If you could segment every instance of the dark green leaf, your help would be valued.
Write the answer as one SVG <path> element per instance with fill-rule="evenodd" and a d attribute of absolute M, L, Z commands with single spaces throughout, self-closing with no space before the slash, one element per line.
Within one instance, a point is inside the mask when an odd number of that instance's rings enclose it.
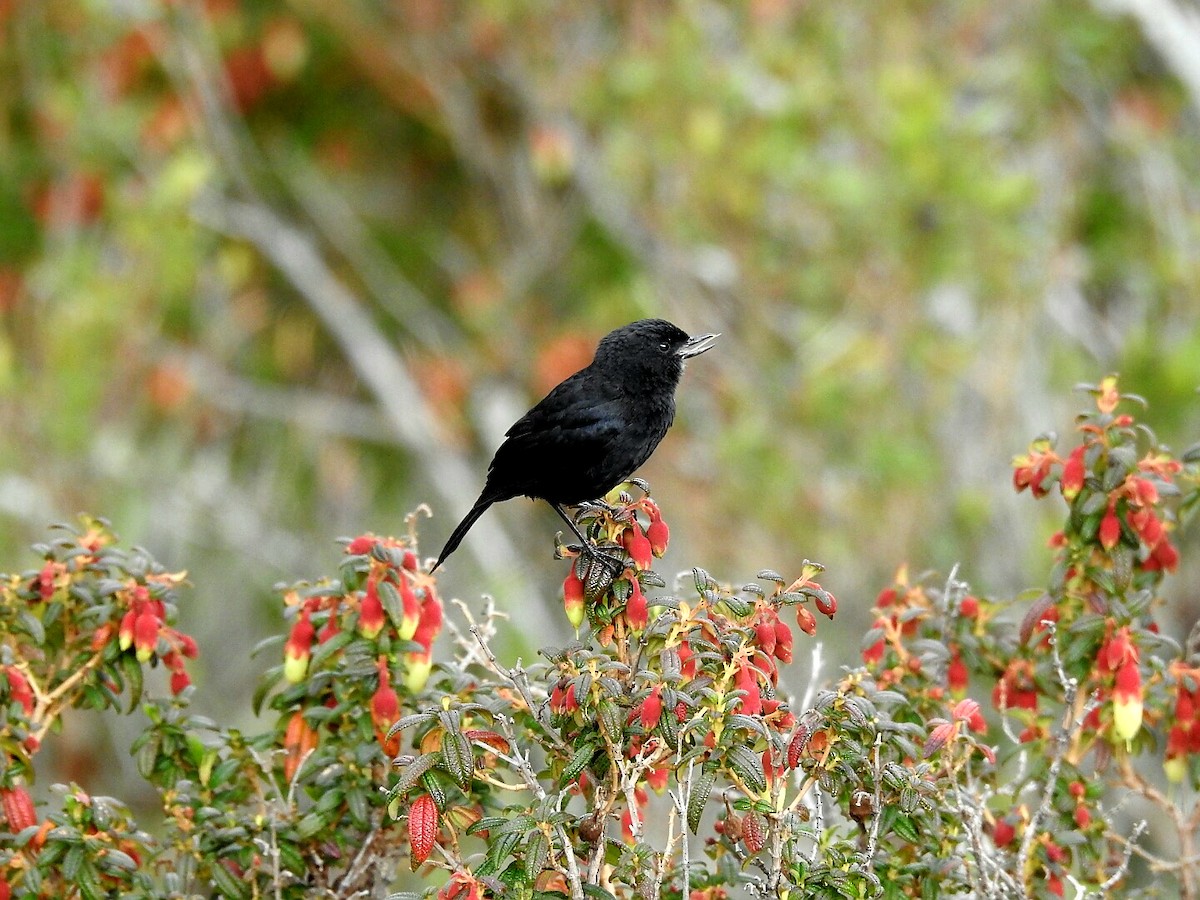
<path fill-rule="evenodd" d="M 730 767 L 741 779 L 751 792 L 757 793 L 766 789 L 766 780 L 761 758 L 748 747 L 744 745 L 736 745 L 728 749 L 726 756 L 727 762 Z"/>
<path fill-rule="evenodd" d="M 236 877 L 218 862 L 214 861 L 209 870 L 210 877 L 220 896 L 224 898 L 236 898 L 236 900 L 243 900 L 250 897 L 250 886 L 244 881 Z"/>
<path fill-rule="evenodd" d="M 714 772 L 702 771 L 694 778 L 687 806 L 686 812 L 688 827 L 693 835 L 697 834 L 705 806 L 709 798 L 715 779 Z"/>
<path fill-rule="evenodd" d="M 458 786 L 465 792 L 469 786 L 474 772 L 474 757 L 468 739 L 460 731 L 449 731 L 442 733 L 441 748 L 444 767 Z"/>
<path fill-rule="evenodd" d="M 131 713 L 140 703 L 143 692 L 143 671 L 141 665 L 133 654 L 123 653 L 120 658 L 122 672 L 130 692 L 129 704 L 126 712 Z"/>
<path fill-rule="evenodd" d="M 421 780 L 423 786 L 430 795 L 439 811 L 444 811 L 447 803 L 447 797 L 444 789 L 438 779 L 436 774 L 432 770 L 423 773 Z"/>
<path fill-rule="evenodd" d="M 583 770 L 591 760 L 596 751 L 597 743 L 589 741 L 585 743 L 576 750 L 563 773 L 563 781 L 568 784 L 575 782 Z"/>
<path fill-rule="evenodd" d="M 422 755 L 410 764 L 402 769 L 396 784 L 391 789 L 393 796 L 399 796 L 408 792 L 421 778 L 424 773 L 441 762 L 441 752 L 435 752 Z"/>
<path fill-rule="evenodd" d="M 526 876 L 531 879 L 536 878 L 545 866 L 549 850 L 549 842 L 545 834 L 540 830 L 535 830 L 528 841 L 524 855 Z"/>

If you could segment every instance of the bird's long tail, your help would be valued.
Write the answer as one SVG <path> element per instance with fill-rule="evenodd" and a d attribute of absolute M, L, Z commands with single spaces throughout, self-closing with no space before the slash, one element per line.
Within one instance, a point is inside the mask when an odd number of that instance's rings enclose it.
<path fill-rule="evenodd" d="M 470 529 L 485 511 L 493 504 L 494 500 L 481 495 L 472 508 L 456 527 L 444 546 L 436 562 L 430 570 L 431 573 L 437 569 L 448 556 L 456 550 Z"/>

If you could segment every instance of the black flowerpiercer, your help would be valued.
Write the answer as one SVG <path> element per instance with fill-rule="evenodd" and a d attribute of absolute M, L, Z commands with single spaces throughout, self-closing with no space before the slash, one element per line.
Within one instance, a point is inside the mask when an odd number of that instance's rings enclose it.
<path fill-rule="evenodd" d="M 522 495 L 547 500 L 581 540 L 587 543 L 563 508 L 600 498 L 628 478 L 648 459 L 668 430 L 675 416 L 675 393 L 686 359 L 708 350 L 719 335 L 707 334 L 691 337 L 671 322 L 646 318 L 618 328 L 601 339 L 591 364 L 562 382 L 509 429 L 490 465 L 486 483 L 476 503 L 450 536 L 431 571 L 436 569 L 456 549 L 477 519 L 494 503 Z"/>

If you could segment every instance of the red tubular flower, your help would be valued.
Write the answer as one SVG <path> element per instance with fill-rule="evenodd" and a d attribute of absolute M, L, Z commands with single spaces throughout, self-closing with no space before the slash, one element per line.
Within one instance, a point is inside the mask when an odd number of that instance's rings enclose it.
<path fill-rule="evenodd" d="M 403 610 L 402 621 L 399 630 L 399 637 L 403 640 L 409 640 L 413 638 L 420 620 L 421 606 L 411 586 L 407 577 L 401 576 L 399 580 L 399 593 L 401 598 Z"/>
<path fill-rule="evenodd" d="M 138 661 L 144 663 L 150 660 L 156 649 L 161 621 L 153 612 L 146 610 L 135 617 L 133 643 L 135 648 Z"/>
<path fill-rule="evenodd" d="M 290 782 L 296 773 L 300 764 L 306 755 L 317 746 L 319 738 L 318 732 L 308 724 L 303 715 L 302 711 L 296 711 L 289 719 L 284 738 L 283 747 L 286 752 L 284 767 L 285 779 Z"/>
<path fill-rule="evenodd" d="M 422 605 L 420 618 L 413 639 L 423 650 L 406 653 L 406 660 L 408 667 L 405 678 L 405 686 L 411 693 L 419 693 L 424 687 L 432 668 L 432 643 L 441 629 L 443 612 L 440 600 L 431 592 Z"/>
<path fill-rule="evenodd" d="M 651 521 L 646 531 L 646 536 L 649 541 L 654 557 L 661 558 L 665 553 L 669 540 L 669 529 L 662 517 L 656 505 L 650 508 Z"/>
<path fill-rule="evenodd" d="M 881 636 L 877 641 L 862 651 L 863 661 L 869 665 L 877 664 L 882 660 L 885 650 L 885 640 Z M 876 629 L 885 627 L 888 624 L 885 618 L 880 617 L 875 620 L 873 627 Z"/>
<path fill-rule="evenodd" d="M 195 640 L 189 635 L 178 631 L 174 631 L 175 636 L 178 638 L 180 651 L 186 658 L 195 659 L 198 655 L 198 646 Z"/>
<path fill-rule="evenodd" d="M 569 621 L 574 628 L 579 629 L 585 617 L 585 589 L 583 583 L 576 573 L 575 566 L 572 565 L 563 583 L 564 608 Z"/>
<path fill-rule="evenodd" d="M 318 643 L 323 644 L 337 635 L 341 629 L 336 610 L 330 612 L 328 619 L 318 634 L 317 639 Z"/>
<path fill-rule="evenodd" d="M 1097 407 L 1100 412 L 1107 414 L 1112 413 L 1120 401 L 1120 396 L 1117 390 L 1117 377 L 1109 375 L 1100 382 L 1097 400 Z"/>
<path fill-rule="evenodd" d="M 836 614 L 837 608 L 837 601 L 833 594 L 826 592 L 821 592 L 814 598 L 814 602 L 819 612 L 825 615 L 832 620 Z"/>
<path fill-rule="evenodd" d="M 1178 566 L 1179 558 L 1178 551 L 1164 536 L 1153 549 L 1150 556 L 1143 565 L 1143 569 L 1147 571 L 1158 571 L 1175 572 Z"/>
<path fill-rule="evenodd" d="M 372 574 L 368 579 L 365 595 L 360 606 L 359 630 L 366 639 L 372 640 L 378 636 L 384 627 L 386 620 L 385 613 L 379 596 L 376 575 Z"/>
<path fill-rule="evenodd" d="M 436 896 L 438 900 L 482 900 L 485 885 L 467 872 L 461 871 L 454 873 L 446 885 L 441 888 Z"/>
<path fill-rule="evenodd" d="M 993 840 L 997 847 L 1004 847 L 1011 843 L 1015 835 L 1015 830 L 1014 826 L 1007 816 L 996 820 L 993 830 Z"/>
<path fill-rule="evenodd" d="M 789 625 L 777 619 L 774 626 L 775 638 L 774 656 L 782 663 L 787 664 L 792 661 L 793 635 Z"/>
<path fill-rule="evenodd" d="M 646 536 L 637 522 L 633 522 L 622 534 L 622 545 L 639 570 L 651 568 L 653 552 L 651 542 Z"/>
<path fill-rule="evenodd" d="M 134 623 L 137 617 L 136 613 L 132 608 L 123 615 L 119 626 L 118 639 L 119 646 L 122 651 L 128 650 L 133 645 L 134 635 Z"/>
<path fill-rule="evenodd" d="M 178 695 L 191 684 L 191 679 L 187 672 L 181 668 L 173 671 L 170 677 L 170 689 L 173 695 Z"/>
<path fill-rule="evenodd" d="M 816 620 L 812 613 L 806 606 L 797 604 L 796 608 L 797 622 L 799 628 L 805 633 L 811 636 L 815 634 L 816 628 Z"/>
<path fill-rule="evenodd" d="M 1085 447 L 1081 445 L 1073 450 L 1064 464 L 1060 482 L 1060 487 L 1063 497 L 1069 502 L 1073 501 L 1080 492 L 1084 483 L 1085 470 L 1084 463 L 1084 455 Z"/>
<path fill-rule="evenodd" d="M 443 620 L 443 610 L 440 601 L 431 591 L 422 604 L 418 624 L 413 636 L 414 641 L 429 649 L 433 641 L 440 632 Z"/>
<path fill-rule="evenodd" d="M 550 707 L 553 712 L 560 714 L 568 714 L 579 710 L 579 704 L 576 699 L 574 682 L 568 682 L 565 687 L 561 681 L 552 690 L 550 698 Z"/>
<path fill-rule="evenodd" d="M 738 669 L 736 677 L 736 687 L 745 692 L 739 712 L 744 715 L 760 715 L 763 709 L 761 693 L 757 678 L 752 670 L 747 665 Z"/>
<path fill-rule="evenodd" d="M 621 818 L 622 832 L 623 839 L 628 843 L 634 843 L 634 838 L 632 821 L 633 817 L 633 811 L 628 806 L 624 811 Z M 635 789 L 634 795 L 635 799 L 634 809 L 638 810 L 639 820 L 641 820 L 640 810 L 648 801 L 648 795 L 645 790 L 639 787 Z"/>
<path fill-rule="evenodd" d="M 1190 721 L 1186 727 L 1183 723 L 1176 722 L 1168 732 L 1163 769 L 1168 781 L 1175 783 L 1181 783 L 1186 776 L 1188 767 L 1188 754 L 1193 750 L 1192 746 L 1193 742 L 1189 736 L 1188 729 L 1193 725 Z"/>
<path fill-rule="evenodd" d="M 633 576 L 630 580 L 631 586 L 631 593 L 626 603 L 625 614 L 627 622 L 633 630 L 640 631 L 648 625 L 648 602 L 641 589 L 639 581 Z"/>
<path fill-rule="evenodd" d="M 391 674 L 386 657 L 381 655 L 377 662 L 379 684 L 370 701 L 371 716 L 375 729 L 378 742 L 388 756 L 394 756 L 399 752 L 400 738 L 399 734 L 392 735 L 391 739 L 387 739 L 387 732 L 400 716 L 400 703 L 398 695 L 391 685 Z"/>
<path fill-rule="evenodd" d="M 655 727 L 660 720 L 662 711 L 661 690 L 661 685 L 656 685 L 642 703 L 639 712 L 639 719 L 643 728 L 649 730 Z"/>
<path fill-rule="evenodd" d="M 1139 667 L 1136 660 L 1128 660 L 1117 670 L 1113 693 L 1113 728 L 1114 736 L 1128 743 L 1141 728 L 1143 713 L 1142 685 Z"/>
<path fill-rule="evenodd" d="M 1139 503 L 1145 506 L 1153 506 L 1159 502 L 1159 492 L 1153 481 L 1136 476 L 1131 476 L 1128 482 L 1134 496 Z"/>
<path fill-rule="evenodd" d="M 309 609 L 304 607 L 292 628 L 285 646 L 285 659 L 284 672 L 286 680 L 292 683 L 299 683 L 305 677 L 314 637 L 314 627 L 311 622 Z"/>
<path fill-rule="evenodd" d="M 1110 503 L 1104 516 L 1101 521 L 1099 529 L 1099 536 L 1102 546 L 1107 550 L 1112 550 L 1119 541 L 1121 532 L 1120 523 L 1115 511 L 1115 505 Z"/>
<path fill-rule="evenodd" d="M 671 771 L 670 766 L 664 766 L 653 769 L 646 774 L 646 782 L 656 793 L 661 794 L 665 789 L 667 785 Z"/>
<path fill-rule="evenodd" d="M 375 536 L 369 533 L 353 538 L 346 547 L 346 553 L 352 555 L 362 555 L 368 553 L 377 541 Z"/>
<path fill-rule="evenodd" d="M 993 690 L 992 699 L 995 708 L 1022 709 L 1036 710 L 1038 706 L 1038 695 L 1032 674 L 1032 664 L 1026 660 L 1013 660 L 1010 664 Z"/>
<path fill-rule="evenodd" d="M 5 672 L 9 687 L 10 700 L 20 704 L 26 716 L 33 715 L 35 700 L 31 686 L 23 673 L 15 666 L 7 666 Z"/>
<path fill-rule="evenodd" d="M 432 670 L 432 651 L 413 651 L 405 654 L 406 669 L 404 683 L 406 689 L 412 693 L 419 693 L 424 687 Z"/>
<path fill-rule="evenodd" d="M 60 571 L 61 564 L 47 561 L 36 578 L 40 600 L 47 601 L 53 597 L 56 588 L 55 582 Z"/>
<path fill-rule="evenodd" d="M 947 679 L 949 688 L 954 696 L 961 697 L 967 690 L 969 677 L 967 668 L 961 657 L 958 648 L 954 646 L 947 672 Z"/>
<path fill-rule="evenodd" d="M 697 671 L 698 661 L 695 656 L 688 643 L 684 642 L 679 645 L 677 652 L 679 656 L 681 666 L 680 670 L 683 677 L 688 679 L 695 678 Z"/>

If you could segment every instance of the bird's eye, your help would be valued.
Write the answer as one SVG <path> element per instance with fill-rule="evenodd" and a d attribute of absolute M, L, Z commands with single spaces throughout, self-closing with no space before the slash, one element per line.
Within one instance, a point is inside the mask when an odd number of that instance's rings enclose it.
<path fill-rule="evenodd" d="M 661 351 L 667 352 L 670 348 L 669 343 L 664 341 L 665 342 L 661 342 L 659 346 Z"/>

